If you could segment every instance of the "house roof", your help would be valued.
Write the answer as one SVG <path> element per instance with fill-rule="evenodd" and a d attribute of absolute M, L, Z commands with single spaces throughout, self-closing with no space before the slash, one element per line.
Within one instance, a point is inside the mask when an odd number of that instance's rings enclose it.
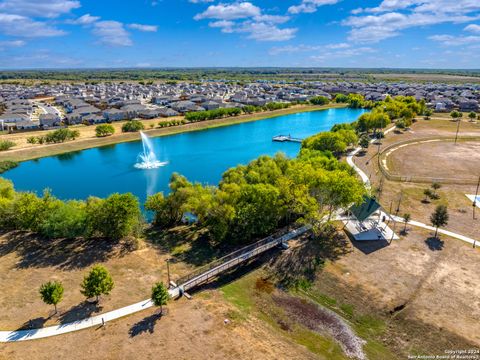
<path fill-rule="evenodd" d="M 361 222 L 365 221 L 370 216 L 382 206 L 372 197 L 365 196 L 363 201 L 362 203 L 358 205 L 354 205 L 350 208 L 350 212 Z"/>

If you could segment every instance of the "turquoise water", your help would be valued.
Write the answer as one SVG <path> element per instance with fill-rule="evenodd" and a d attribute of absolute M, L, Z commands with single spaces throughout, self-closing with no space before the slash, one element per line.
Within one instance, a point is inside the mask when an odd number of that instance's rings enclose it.
<path fill-rule="evenodd" d="M 191 181 L 212 184 L 217 184 L 225 170 L 239 164 L 245 164 L 262 154 L 273 155 L 278 152 L 283 152 L 291 157 L 296 156 L 300 147 L 299 143 L 281 143 L 272 141 L 273 136 L 281 134 L 302 138 L 324 131 L 328 131 L 334 124 L 354 121 L 364 111 L 348 109 L 331 109 L 322 111 L 306 112 L 207 130 L 153 138 L 158 160 L 169 162 L 166 166 L 157 169 L 141 170 L 134 168 L 138 154 L 142 151 L 142 145 L 140 141 L 107 146 L 24 162 L 14 169 L 1 175 L 13 181 L 17 190 L 31 190 L 41 194 L 44 188 L 49 188 L 54 195 L 62 199 L 84 199 L 91 195 L 103 197 L 115 192 L 131 192 L 144 201 L 146 195 L 161 191 L 167 192 L 169 179 L 173 172 L 181 173 Z"/>

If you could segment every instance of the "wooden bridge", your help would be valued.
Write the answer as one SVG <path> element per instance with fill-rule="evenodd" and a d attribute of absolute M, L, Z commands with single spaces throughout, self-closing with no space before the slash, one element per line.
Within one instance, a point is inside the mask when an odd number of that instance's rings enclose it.
<path fill-rule="evenodd" d="M 275 247 L 279 247 L 288 248 L 287 242 L 292 239 L 305 233 L 312 228 L 310 224 L 304 226 L 289 232 L 279 237 L 275 237 L 271 236 L 229 254 L 210 263 L 183 277 L 178 279 L 173 285 L 172 291 L 179 296 L 186 294 L 186 291 L 205 283 L 222 273 L 233 268 L 242 263 L 250 259 Z"/>
<path fill-rule="evenodd" d="M 272 141 L 283 142 L 296 142 L 301 143 L 303 140 L 304 139 L 292 137 L 291 135 L 277 135 L 272 138 Z"/>

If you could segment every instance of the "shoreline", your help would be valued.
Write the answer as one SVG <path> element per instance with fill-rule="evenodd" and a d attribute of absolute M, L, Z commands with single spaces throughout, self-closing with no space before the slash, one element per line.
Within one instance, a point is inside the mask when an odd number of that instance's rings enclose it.
<path fill-rule="evenodd" d="M 84 138 L 58 144 L 51 144 L 14 149 L 6 151 L 0 153 L 0 161 L 14 161 L 21 162 L 31 160 L 94 148 L 139 140 L 138 132 L 131 133 L 119 133 L 111 136 L 99 138 L 96 137 Z M 292 106 L 291 108 L 271 111 L 254 114 L 248 114 L 237 116 L 199 122 L 164 128 L 145 129 L 144 132 L 151 137 L 155 137 L 168 136 L 183 133 L 233 125 L 248 122 L 269 119 L 275 117 L 305 112 L 342 108 L 346 108 L 346 104 L 340 104 L 332 103 L 324 106 L 306 105 L 302 105 Z M 152 123 L 157 123 L 160 119 L 146 120 Z"/>

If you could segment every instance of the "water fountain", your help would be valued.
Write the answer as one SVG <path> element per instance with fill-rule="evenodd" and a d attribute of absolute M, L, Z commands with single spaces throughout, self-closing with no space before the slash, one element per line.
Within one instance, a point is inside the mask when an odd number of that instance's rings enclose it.
<path fill-rule="evenodd" d="M 152 143 L 148 136 L 144 132 L 140 132 L 143 148 L 143 152 L 138 155 L 137 160 L 138 161 L 134 166 L 139 169 L 153 169 L 158 168 L 167 164 L 169 162 L 162 162 L 157 160 Z"/>

